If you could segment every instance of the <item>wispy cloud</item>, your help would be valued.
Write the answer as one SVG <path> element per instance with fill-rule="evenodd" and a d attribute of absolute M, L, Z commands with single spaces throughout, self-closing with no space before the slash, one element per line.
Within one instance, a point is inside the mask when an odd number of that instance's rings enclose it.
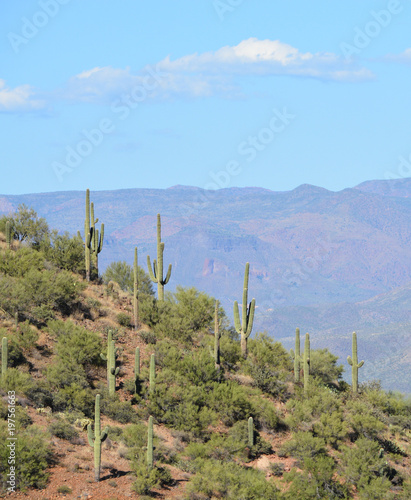
<path fill-rule="evenodd" d="M 227 97 L 239 97 L 243 95 L 241 77 L 249 75 L 260 76 L 272 76 L 289 75 L 298 77 L 340 82 L 359 82 L 374 79 L 374 74 L 369 70 L 330 52 L 313 53 L 300 51 L 296 48 L 276 40 L 260 40 L 251 37 L 235 46 L 226 46 L 212 52 L 196 53 L 172 60 L 169 56 L 155 64 L 155 70 L 159 76 L 158 83 L 155 92 L 150 93 L 152 98 L 171 98 L 179 96 L 195 98 L 216 95 Z M 145 67 L 137 74 L 132 74 L 129 67 L 122 69 L 110 67 L 97 67 L 72 77 L 63 93 L 66 98 L 80 101 L 93 102 L 108 101 L 128 92 L 133 88 L 143 84 L 154 67 Z"/>
<path fill-rule="evenodd" d="M 406 49 L 406 50 L 399 54 L 388 54 L 384 59 L 388 61 L 397 62 L 405 64 L 410 64 L 411 66 L 411 48 Z"/>
<path fill-rule="evenodd" d="M 46 101 L 37 97 L 36 98 L 36 93 L 30 85 L 26 84 L 13 88 L 6 87 L 6 81 L 0 78 L 0 112 L 12 113 L 17 112 L 28 112 L 42 110 L 46 107 Z"/>

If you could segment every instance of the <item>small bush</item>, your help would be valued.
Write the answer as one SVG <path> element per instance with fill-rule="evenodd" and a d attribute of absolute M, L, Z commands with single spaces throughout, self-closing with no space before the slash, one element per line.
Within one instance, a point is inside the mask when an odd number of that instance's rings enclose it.
<path fill-rule="evenodd" d="M 75 428 L 69 423 L 63 419 L 58 419 L 53 421 L 48 428 L 49 432 L 53 435 L 59 438 L 67 440 L 74 444 L 79 435 Z"/>
<path fill-rule="evenodd" d="M 118 323 L 122 326 L 128 328 L 130 327 L 131 323 L 131 318 L 128 314 L 124 313 L 120 312 L 122 313 L 118 313 L 116 318 Z"/>

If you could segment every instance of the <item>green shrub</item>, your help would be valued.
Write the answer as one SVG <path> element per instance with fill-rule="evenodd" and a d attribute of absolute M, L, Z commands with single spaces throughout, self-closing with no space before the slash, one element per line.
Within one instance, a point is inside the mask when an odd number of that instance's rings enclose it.
<path fill-rule="evenodd" d="M 50 445 L 50 436 L 34 425 L 19 431 L 15 452 L 16 458 L 15 464 L 8 464 L 9 452 L 9 448 L 5 446 L 0 446 L 0 476 L 1 482 L 5 485 L 6 479 L 6 475 L 9 471 L 10 465 L 14 465 L 16 475 L 17 489 L 24 490 L 28 488 L 41 488 L 47 485 L 49 474 L 46 469 L 52 463 L 53 457 Z M 7 426 L 6 422 L 0 423 L 0 440 L 5 443 L 8 436 Z"/>
<path fill-rule="evenodd" d="M 117 283 L 123 291 L 133 292 L 134 286 L 134 274 L 133 267 L 128 264 L 124 261 L 117 261 L 109 264 L 103 275 L 103 280 L 107 285 L 111 280 Z M 150 278 L 143 268 L 138 265 L 138 273 L 139 293 L 150 296 L 154 296 L 153 285 Z"/>
<path fill-rule="evenodd" d="M 85 416 L 91 417 L 94 413 L 94 396 L 90 388 L 84 388 L 76 383 L 72 383 L 60 388 L 53 392 L 53 401 L 52 406 L 54 411 L 69 411 L 74 410 L 81 411 Z"/>
<path fill-rule="evenodd" d="M 197 473 L 189 479 L 186 489 L 190 499 L 222 498 L 247 500 L 266 499 L 274 500 L 279 498 L 277 489 L 274 485 L 266 480 L 263 472 L 252 468 L 246 469 L 232 462 L 220 462 L 209 460 L 198 460 L 196 462 Z"/>
<path fill-rule="evenodd" d="M 124 313 L 120 312 L 122 313 L 118 313 L 116 318 L 118 323 L 122 326 L 128 328 L 130 327 L 131 323 L 131 318 L 128 314 Z"/>
<path fill-rule="evenodd" d="M 27 394 L 32 386 L 32 380 L 29 374 L 21 371 L 16 368 L 8 368 L 6 375 L 4 379 L 0 381 L 0 387 L 6 391 L 14 391 L 18 394 Z"/>
<path fill-rule="evenodd" d="M 57 353 L 61 361 L 67 363 L 73 363 L 79 365 L 84 365 L 88 364 L 93 365 L 103 364 L 99 353 L 103 353 L 101 340 L 98 334 L 88 331 L 81 327 L 65 322 L 65 332 L 58 336 L 56 348 Z"/>
<path fill-rule="evenodd" d="M 332 384 L 340 381 L 341 380 L 344 369 L 343 365 L 337 365 L 338 357 L 334 355 L 326 349 L 311 350 L 310 355 L 310 376 L 319 378 L 324 384 Z"/>
<path fill-rule="evenodd" d="M 319 422 L 315 423 L 313 427 L 316 435 L 322 438 L 329 444 L 335 448 L 348 437 L 349 427 L 344 420 L 343 413 L 339 411 L 336 411 L 330 414 L 322 414 Z"/>
<path fill-rule="evenodd" d="M 79 436 L 78 432 L 76 430 L 70 423 L 63 419 L 60 418 L 55 420 L 49 425 L 48 429 L 51 434 L 59 438 L 67 440 L 71 442 L 71 443 L 75 443 Z"/>
<path fill-rule="evenodd" d="M 321 455 L 314 458 L 304 458 L 304 469 L 301 474 L 294 469 L 289 473 L 284 474 L 284 482 L 287 486 L 283 498 L 285 500 L 289 500 L 302 499 L 307 500 L 328 499 L 326 500 L 335 499 L 347 498 L 347 487 L 334 480 L 335 465 L 333 459 L 327 456 Z"/>
<path fill-rule="evenodd" d="M 310 432 L 296 432 L 291 440 L 284 443 L 281 449 L 282 454 L 290 455 L 302 461 L 306 459 L 310 459 L 319 455 L 323 455 L 326 453 L 325 446 L 325 442 L 322 438 L 314 437 Z"/>
<path fill-rule="evenodd" d="M 130 401 L 121 402 L 117 394 L 113 396 L 109 396 L 108 392 L 106 388 L 103 389 L 105 390 L 99 391 L 101 396 L 101 412 L 108 417 L 121 423 L 129 423 L 137 421 L 137 416 L 135 410 L 132 406 Z"/>
<path fill-rule="evenodd" d="M 215 411 L 226 426 L 231 426 L 239 420 L 244 420 L 252 414 L 252 406 L 242 387 L 230 382 L 223 383 L 213 383 L 213 390 L 208 394 L 207 403 L 211 409 Z"/>
<path fill-rule="evenodd" d="M 84 246 L 82 241 L 77 236 L 71 237 L 68 232 L 59 235 L 57 231 L 52 231 L 52 233 L 44 238 L 40 243 L 40 247 L 39 248 L 47 260 L 57 266 L 58 268 L 80 274 L 85 274 Z"/>

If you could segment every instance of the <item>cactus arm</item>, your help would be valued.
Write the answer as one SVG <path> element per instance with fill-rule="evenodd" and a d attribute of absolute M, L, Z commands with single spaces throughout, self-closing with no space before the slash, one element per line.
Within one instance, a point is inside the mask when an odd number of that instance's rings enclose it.
<path fill-rule="evenodd" d="M 350 366 L 353 366 L 353 362 L 351 356 L 349 356 L 348 355 L 347 360 Z"/>
<path fill-rule="evenodd" d="M 89 445 L 94 448 L 94 444 L 95 436 L 90 423 L 89 423 L 87 427 L 87 431 Z"/>
<path fill-rule="evenodd" d="M 109 427 L 107 426 L 103 431 L 101 434 L 100 441 L 101 443 L 105 441 L 107 439 L 108 435 Z"/>
<path fill-rule="evenodd" d="M 163 285 L 166 285 L 168 283 L 171 276 L 172 268 L 172 264 L 169 264 L 168 270 L 167 273 L 165 280 L 163 280 Z"/>
<path fill-rule="evenodd" d="M 99 242 L 97 250 L 97 253 L 101 253 L 103 247 L 104 233 L 104 223 L 102 223 L 101 226 L 101 228 Z"/>
<path fill-rule="evenodd" d="M 252 299 L 251 303 L 250 303 L 248 312 L 247 317 L 247 328 L 245 334 L 245 335 L 247 339 L 250 335 L 252 330 L 254 317 L 255 307 L 255 299 Z"/>
<path fill-rule="evenodd" d="M 107 357 L 102 353 L 100 353 L 100 356 L 102 360 L 107 361 Z"/>
<path fill-rule="evenodd" d="M 364 360 L 363 360 L 359 363 L 358 363 L 357 367 L 360 368 L 364 365 Z"/>
<path fill-rule="evenodd" d="M 240 319 L 238 302 L 236 301 L 234 301 L 234 311 L 233 309 L 234 315 L 234 322 L 237 333 L 241 333 L 241 326 Z"/>
<path fill-rule="evenodd" d="M 152 269 L 151 263 L 150 256 L 147 256 L 147 265 L 150 278 L 154 283 L 157 283 L 157 278 L 155 274 L 156 272 L 156 262 L 154 259 L 153 263 L 153 267 Z M 153 270 L 154 268 L 154 272 Z"/>

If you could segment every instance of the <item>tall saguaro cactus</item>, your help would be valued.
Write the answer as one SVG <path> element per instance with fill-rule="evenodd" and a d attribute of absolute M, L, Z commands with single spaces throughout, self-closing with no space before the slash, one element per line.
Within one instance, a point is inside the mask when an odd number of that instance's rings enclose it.
<path fill-rule="evenodd" d="M 249 267 L 248 261 L 245 268 L 244 283 L 243 293 L 242 310 L 242 321 L 240 322 L 239 308 L 237 300 L 234 303 L 234 321 L 236 330 L 241 336 L 241 349 L 243 358 L 247 359 L 247 340 L 251 333 L 253 324 L 255 305 L 255 299 L 253 298 L 249 305 L 247 305 L 248 295 Z"/>
<path fill-rule="evenodd" d="M 95 404 L 95 412 L 94 433 L 89 423 L 88 425 L 88 440 L 90 445 L 94 450 L 95 481 L 97 482 L 100 480 L 101 462 L 101 444 L 106 440 L 108 433 L 108 427 L 105 428 L 103 432 L 101 432 L 100 415 L 100 396 L 101 395 L 97 394 Z"/>
<path fill-rule="evenodd" d="M 304 382 L 304 392 L 306 393 L 308 390 L 309 383 L 310 367 L 310 337 L 308 333 L 306 333 L 305 340 L 304 348 L 304 352 L 303 356 L 299 355 L 298 358 L 299 362 L 303 362 Z"/>
<path fill-rule="evenodd" d="M 7 337 L 3 337 L 2 340 L 2 356 L 1 377 L 3 381 L 6 377 L 8 365 L 8 341 Z"/>
<path fill-rule="evenodd" d="M 295 341 L 295 353 L 293 349 L 290 350 L 291 357 L 294 359 L 294 379 L 296 383 L 300 382 L 300 362 L 301 358 L 300 353 L 300 332 L 299 328 L 296 328 Z"/>
<path fill-rule="evenodd" d="M 147 262 L 150 279 L 155 283 L 157 283 L 158 291 L 158 300 L 163 301 L 164 299 L 164 287 L 168 282 L 171 275 L 172 266 L 173 265 L 169 264 L 168 270 L 165 278 L 163 278 L 163 254 L 165 245 L 164 242 L 161 242 L 161 221 L 160 214 L 157 214 L 157 260 L 153 260 L 153 266 L 151 266 L 150 256 L 147 256 Z"/>
<path fill-rule="evenodd" d="M 101 251 L 103 246 L 104 232 L 104 224 L 101 224 L 101 231 L 100 236 L 98 231 L 95 226 L 99 219 L 94 219 L 94 204 L 90 202 L 90 189 L 86 190 L 85 214 L 84 237 L 85 257 L 86 279 L 90 282 L 92 260 L 91 256 L 95 252 L 95 266 L 98 274 L 98 255 Z M 78 236 L 81 240 L 81 235 L 78 230 Z"/>
<path fill-rule="evenodd" d="M 134 259 L 134 265 L 133 272 L 134 270 L 133 302 L 134 324 L 135 331 L 137 331 L 139 327 L 139 306 L 138 297 L 139 293 L 138 286 L 138 250 L 135 246 Z"/>
<path fill-rule="evenodd" d="M 109 395 L 115 395 L 116 377 L 119 372 L 119 367 L 116 367 L 116 354 L 117 350 L 115 347 L 115 342 L 112 338 L 112 333 L 110 330 L 108 334 L 107 347 L 107 356 L 101 353 L 100 355 L 103 360 L 107 362 L 107 382 L 109 390 Z"/>
<path fill-rule="evenodd" d="M 217 299 L 215 303 L 214 326 L 214 352 L 215 366 L 217 370 L 220 370 L 221 366 L 220 359 L 220 340 L 221 338 L 220 325 L 218 317 L 219 302 Z"/>
<path fill-rule="evenodd" d="M 153 468 L 154 461 L 154 457 L 153 436 L 153 418 L 151 415 L 149 418 L 148 424 L 148 428 L 147 449 L 147 464 L 150 469 Z"/>
<path fill-rule="evenodd" d="M 346 357 L 348 362 L 352 369 L 352 391 L 356 394 L 358 391 L 358 369 L 362 367 L 364 363 L 363 359 L 359 364 L 358 362 L 357 347 L 357 339 L 356 332 L 353 332 L 352 337 L 352 359 L 351 356 Z"/>

